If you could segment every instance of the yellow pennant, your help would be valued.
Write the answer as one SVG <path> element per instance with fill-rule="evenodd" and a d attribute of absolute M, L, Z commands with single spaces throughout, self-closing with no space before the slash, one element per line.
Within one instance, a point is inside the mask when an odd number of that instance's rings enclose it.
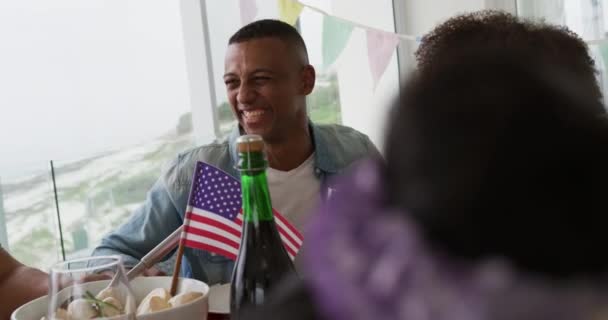
<path fill-rule="evenodd" d="M 287 0 L 277 0 L 279 8 L 280 15 L 280 19 L 285 22 L 291 24 L 289 25 L 294 25 L 298 18 L 303 8 L 303 5 L 297 1 Z"/>

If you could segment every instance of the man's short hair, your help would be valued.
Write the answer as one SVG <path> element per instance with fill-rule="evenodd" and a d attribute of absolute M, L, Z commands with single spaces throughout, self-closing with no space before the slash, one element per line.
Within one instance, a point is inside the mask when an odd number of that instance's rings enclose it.
<path fill-rule="evenodd" d="M 292 46 L 301 56 L 304 60 L 303 63 L 308 64 L 308 55 L 306 46 L 303 39 L 296 28 L 287 23 L 278 20 L 268 19 L 264 19 L 255 21 L 244 26 L 230 37 L 228 44 L 232 44 L 244 42 L 256 39 L 267 38 L 277 38 Z"/>
<path fill-rule="evenodd" d="M 470 259 L 502 257 L 519 268 L 546 276 L 565 277 L 580 275 L 600 274 L 608 270 L 608 259 L 604 247 L 608 240 L 608 204 L 605 193 L 608 188 L 608 123 L 605 115 L 595 112 L 602 104 L 588 96 L 588 88 L 545 61 L 506 50 L 476 51 L 443 60 L 430 71 L 417 74 L 405 88 L 390 117 L 390 131 L 386 142 L 387 178 L 391 202 L 409 213 L 420 225 L 431 242 L 448 254 Z"/>
<path fill-rule="evenodd" d="M 592 98 L 602 101 L 602 94 L 597 82 L 595 64 L 589 53 L 585 42 L 573 32 L 566 27 L 550 25 L 542 22 L 537 22 L 521 19 L 506 12 L 488 10 L 455 16 L 440 24 L 423 37 L 421 44 L 415 54 L 420 72 L 433 68 L 437 62 L 448 59 L 458 51 L 472 51 L 486 49 L 520 51 L 551 64 L 565 68 L 570 74 L 586 85 L 589 94 Z"/>

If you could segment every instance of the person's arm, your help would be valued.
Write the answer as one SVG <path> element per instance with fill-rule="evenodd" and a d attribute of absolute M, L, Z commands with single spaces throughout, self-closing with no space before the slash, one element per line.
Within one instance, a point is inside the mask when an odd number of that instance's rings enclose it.
<path fill-rule="evenodd" d="M 47 294 L 48 288 L 48 278 L 47 274 L 39 270 L 25 266 L 13 258 L 4 250 L 0 247 L 0 319 L 8 319 L 14 310 L 25 303 L 33 299 L 41 296 Z"/>
<path fill-rule="evenodd" d="M 143 205 L 137 209 L 127 222 L 122 225 L 116 230 L 110 233 L 103 238 L 100 245 L 93 252 L 93 256 L 118 254 L 122 256 L 125 267 L 130 268 L 136 265 L 140 259 L 174 231 L 183 224 L 175 202 L 170 193 L 168 188 L 166 176 L 157 181 L 149 192 Z M 171 171 L 173 175 L 176 171 Z"/>

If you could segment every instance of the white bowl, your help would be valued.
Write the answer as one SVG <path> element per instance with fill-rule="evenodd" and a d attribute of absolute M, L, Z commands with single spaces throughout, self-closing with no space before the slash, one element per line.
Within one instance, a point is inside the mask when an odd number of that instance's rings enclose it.
<path fill-rule="evenodd" d="M 180 278 L 178 289 L 178 293 L 189 291 L 195 291 L 203 293 L 203 297 L 177 307 L 139 316 L 137 319 L 146 320 L 181 319 L 195 319 L 206 320 L 209 308 L 209 286 L 203 282 L 193 279 Z M 165 288 L 170 289 L 172 277 L 139 277 L 131 281 L 130 285 L 138 305 L 149 292 L 156 288 Z M 11 316 L 11 320 L 39 320 L 46 315 L 48 304 L 48 296 L 44 296 L 27 303 L 15 310 Z M 85 287 L 94 294 L 96 294 L 108 285 L 109 280 L 86 283 Z"/>

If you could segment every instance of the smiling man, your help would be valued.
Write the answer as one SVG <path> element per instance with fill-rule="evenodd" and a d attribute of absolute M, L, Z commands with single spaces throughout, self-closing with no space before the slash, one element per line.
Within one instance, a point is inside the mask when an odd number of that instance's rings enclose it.
<path fill-rule="evenodd" d="M 312 208 L 323 198 L 329 195 L 331 190 L 327 184 L 326 179 L 342 171 L 359 159 L 370 156 L 379 158 L 379 153 L 367 136 L 348 127 L 337 125 L 317 125 L 309 120 L 306 110 L 306 96 L 312 92 L 315 82 L 315 70 L 309 63 L 306 47 L 297 30 L 288 24 L 275 20 L 259 20 L 243 27 L 230 38 L 225 59 L 224 80 L 229 101 L 238 124 L 227 139 L 184 152 L 175 159 L 151 189 L 145 202 L 126 223 L 102 239 L 101 245 L 96 248 L 93 255 L 122 254 L 127 267 L 133 266 L 141 258 L 182 224 L 196 161 L 203 161 L 218 167 L 235 177 L 239 176 L 235 168 L 237 157 L 235 141 L 237 137 L 245 133 L 261 135 L 266 143 L 266 150 L 269 163 L 268 174 L 269 185 L 273 207 L 283 214 L 297 228 L 302 229 Z M 181 271 L 183 276 L 190 276 L 211 284 L 229 282 L 234 263 L 226 258 L 196 249 L 186 248 L 184 252 L 185 263 Z"/>

